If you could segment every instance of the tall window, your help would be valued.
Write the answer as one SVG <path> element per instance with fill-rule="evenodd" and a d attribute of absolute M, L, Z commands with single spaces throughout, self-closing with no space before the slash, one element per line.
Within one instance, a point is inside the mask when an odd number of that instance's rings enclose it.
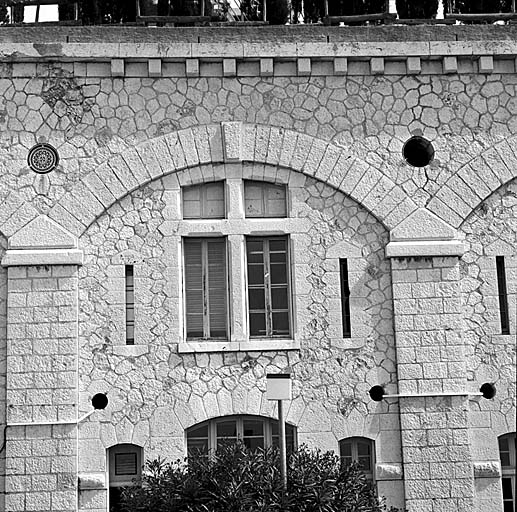
<path fill-rule="evenodd" d="M 265 448 L 278 445 L 279 439 L 278 421 L 258 416 L 232 416 L 213 419 L 194 426 L 186 431 L 188 454 L 207 454 L 211 451 L 215 451 L 222 443 L 240 440 L 250 449 Z M 295 429 L 292 425 L 286 424 L 286 441 L 287 449 L 292 451 L 295 447 Z"/>
<path fill-rule="evenodd" d="M 121 489 L 126 486 L 130 485 L 136 480 L 141 479 L 142 461 L 142 448 L 132 444 L 120 444 L 109 448 L 108 453 L 109 489 L 109 512 L 117 512 L 121 511 L 120 502 Z"/>
<path fill-rule="evenodd" d="M 245 213 L 246 217 L 287 217 L 286 187 L 283 185 L 276 185 L 271 183 L 252 181 L 244 181 L 245 201 Z"/>
<path fill-rule="evenodd" d="M 290 310 L 288 260 L 288 237 L 249 237 L 246 242 L 247 254 L 249 325 L 251 337 L 285 337 L 290 335 Z"/>
<path fill-rule="evenodd" d="M 372 440 L 360 437 L 353 437 L 344 439 L 339 442 L 340 454 L 341 459 L 344 464 L 349 464 L 353 462 L 357 462 L 361 468 L 366 477 L 371 480 L 373 479 L 374 459 L 374 444 Z"/>
<path fill-rule="evenodd" d="M 224 238 L 209 238 L 205 239 L 191 238 L 184 238 L 184 247 L 185 288 L 186 300 L 186 324 L 187 338 L 194 339 L 227 338 L 227 288 L 226 265 L 226 242 Z"/>
<path fill-rule="evenodd" d="M 501 328 L 501 333 L 505 335 L 510 334 L 509 313 L 508 307 L 507 286 L 506 281 L 505 260 L 504 256 L 496 256 L 496 265 L 498 288 Z"/>
<path fill-rule="evenodd" d="M 350 307 L 350 294 L 348 274 L 348 264 L 347 259 L 339 259 L 340 271 L 341 297 L 342 317 L 343 337 L 347 338 L 351 338 L 351 330 Z"/>
<path fill-rule="evenodd" d="M 515 495 L 516 483 L 516 433 L 511 433 L 498 437 L 499 449 L 502 471 L 503 512 L 516 512 L 516 499 Z"/>
<path fill-rule="evenodd" d="M 183 219 L 216 219 L 225 218 L 224 182 L 220 181 L 221 182 L 204 183 L 200 185 L 189 186 L 182 189 L 183 197 Z"/>

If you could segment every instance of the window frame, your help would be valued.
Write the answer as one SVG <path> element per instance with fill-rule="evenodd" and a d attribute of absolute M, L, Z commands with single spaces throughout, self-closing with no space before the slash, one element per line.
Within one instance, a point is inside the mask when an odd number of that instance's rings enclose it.
<path fill-rule="evenodd" d="M 121 443 L 108 448 L 107 452 L 108 468 L 108 487 L 123 487 L 132 484 L 133 480 L 137 480 L 141 478 L 142 474 L 142 470 L 143 448 L 137 445 L 129 443 Z M 129 475 L 116 475 L 116 455 L 129 454 L 132 453 L 136 453 L 136 473 Z"/>
<path fill-rule="evenodd" d="M 183 272 L 183 292 L 184 298 L 183 302 L 184 306 L 184 338 L 187 342 L 206 341 L 222 341 L 230 339 L 229 296 L 229 277 L 228 268 L 229 262 L 227 237 L 218 237 L 183 237 L 182 242 Z M 210 304 L 209 289 L 208 254 L 208 243 L 215 240 L 223 241 L 224 245 L 224 264 L 225 264 L 223 281 L 225 284 L 224 290 L 225 300 L 225 336 L 210 336 L 210 311 L 204 305 Z M 201 241 L 201 256 L 203 272 L 202 278 L 203 310 L 203 337 L 189 336 L 188 331 L 187 279 L 187 265 L 185 244 L 191 241 Z"/>
<path fill-rule="evenodd" d="M 268 181 L 262 181 L 243 179 L 243 195 L 244 215 L 246 219 L 267 218 L 288 218 L 289 214 L 288 189 L 286 184 L 273 183 Z M 254 186 L 261 189 L 261 198 L 262 208 L 260 213 L 249 215 L 247 207 L 247 200 L 246 189 L 250 186 Z M 268 196 L 270 192 L 276 189 L 282 189 L 284 193 L 284 213 L 281 215 L 268 214 L 268 202 L 270 199 Z"/>
<path fill-rule="evenodd" d="M 262 421 L 263 425 L 263 431 L 264 447 L 267 448 L 273 446 L 273 423 L 278 421 L 277 419 L 255 415 L 232 415 L 213 418 L 194 425 L 185 430 L 185 449 L 188 456 L 189 450 L 188 444 L 189 438 L 189 431 L 201 428 L 207 425 L 207 455 L 214 453 L 217 449 L 217 425 L 225 422 L 236 421 L 236 440 L 244 440 L 244 421 Z M 296 449 L 297 445 L 297 430 L 295 426 L 286 422 L 286 438 L 287 436 L 287 427 L 292 428 L 293 436 L 293 448 Z M 205 436 L 196 438 L 197 439 L 205 439 Z"/>
<path fill-rule="evenodd" d="M 510 480 L 510 488 L 513 493 L 511 500 L 505 499 L 502 493 L 503 505 L 504 510 L 504 503 L 513 503 L 513 511 L 516 511 L 517 500 L 516 497 L 516 476 L 517 472 L 516 449 L 516 433 L 514 432 L 502 435 L 498 437 L 498 448 L 500 459 L 501 460 L 501 453 L 500 442 L 503 438 L 508 440 L 508 449 L 510 465 L 504 467 L 501 461 L 501 490 L 503 490 L 503 480 L 508 479 Z"/>
<path fill-rule="evenodd" d="M 245 278 L 248 329 L 248 336 L 249 340 L 291 339 L 293 336 L 293 310 L 292 287 L 291 244 L 291 239 L 288 234 L 282 235 L 245 236 L 245 266 L 246 280 Z M 287 311 L 288 319 L 288 333 L 277 334 L 273 334 L 273 320 L 272 297 L 271 292 L 272 288 L 270 276 L 270 255 L 269 244 L 271 240 L 285 240 L 286 252 L 286 264 Z M 267 243 L 267 262 L 266 259 L 266 251 L 263 244 L 263 251 L 264 259 L 263 263 L 264 273 L 264 282 L 263 286 L 265 294 L 265 305 L 266 331 L 266 335 L 253 335 L 251 332 L 251 322 L 250 318 L 252 311 L 263 311 L 261 310 L 252 310 L 250 306 L 249 293 L 250 288 L 249 277 L 248 242 L 260 240 Z M 257 287 L 251 289 L 260 289 L 260 285 L 250 285 Z"/>
<path fill-rule="evenodd" d="M 370 454 L 369 460 L 371 469 L 367 471 L 361 468 L 361 470 L 369 481 L 375 481 L 375 442 L 371 439 L 365 437 L 355 436 L 354 437 L 350 437 L 339 440 L 339 446 L 340 460 L 344 463 L 344 459 L 345 457 L 342 453 L 342 446 L 346 443 L 351 443 L 351 452 L 352 462 L 356 462 L 359 463 L 359 456 L 358 443 L 364 443 L 369 446 Z"/>
<path fill-rule="evenodd" d="M 188 221 L 191 220 L 219 220 L 227 218 L 227 196 L 225 180 L 218 180 L 189 185 L 181 187 L 181 214 L 182 220 Z M 210 187 L 216 184 L 221 185 L 223 194 L 223 200 L 222 198 L 223 208 L 222 216 L 218 215 L 207 215 L 208 204 L 207 193 Z M 185 216 L 185 201 L 184 196 L 187 189 L 193 190 L 196 189 L 200 189 L 200 216 Z"/>

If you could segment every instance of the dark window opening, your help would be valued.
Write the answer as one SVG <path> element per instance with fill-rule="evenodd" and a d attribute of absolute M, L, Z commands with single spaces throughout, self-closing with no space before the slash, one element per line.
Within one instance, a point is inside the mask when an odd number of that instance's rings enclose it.
<path fill-rule="evenodd" d="M 508 303 L 506 279 L 505 262 L 503 256 L 496 256 L 496 262 L 497 276 L 499 300 L 501 328 L 501 332 L 504 336 L 510 334 L 509 316 Z"/>
<path fill-rule="evenodd" d="M 342 316 L 343 337 L 347 338 L 351 338 L 351 328 L 350 305 L 350 294 L 348 274 L 348 270 L 347 259 L 340 259 L 340 272 L 341 294 Z"/>

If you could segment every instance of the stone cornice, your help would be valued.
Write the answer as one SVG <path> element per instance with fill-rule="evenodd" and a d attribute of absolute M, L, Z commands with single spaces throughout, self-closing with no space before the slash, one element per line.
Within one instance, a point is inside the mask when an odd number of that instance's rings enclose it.
<path fill-rule="evenodd" d="M 381 57 L 391 59 L 404 59 L 413 56 L 429 59 L 447 56 L 466 57 L 494 56 L 507 58 L 517 56 L 517 41 L 510 40 L 488 41 L 468 41 L 348 42 L 265 42 L 261 43 L 231 42 L 187 43 L 181 42 L 168 45 L 160 43 L 64 43 L 60 42 L 34 43 L 2 43 L 0 49 L 0 61 L 40 61 L 44 60 L 75 61 L 109 61 L 113 59 L 129 59 L 142 61 L 151 58 L 159 58 L 167 60 L 186 59 L 220 59 L 224 58 L 245 59 L 274 58 L 289 59 L 304 58 L 333 58 L 337 57 L 360 58 Z"/>

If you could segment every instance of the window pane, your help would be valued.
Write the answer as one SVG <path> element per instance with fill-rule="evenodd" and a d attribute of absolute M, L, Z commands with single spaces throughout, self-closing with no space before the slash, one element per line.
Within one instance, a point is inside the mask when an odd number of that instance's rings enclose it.
<path fill-rule="evenodd" d="M 502 451 L 509 451 L 509 442 L 508 437 L 501 437 L 498 439 L 499 445 L 499 450 Z"/>
<path fill-rule="evenodd" d="M 340 445 L 340 451 L 341 457 L 347 457 L 351 458 L 352 456 L 352 444 L 349 442 L 341 442 Z"/>
<path fill-rule="evenodd" d="M 245 191 L 245 211 L 247 217 L 285 217 L 287 209 L 286 206 L 286 190 L 284 185 L 277 185 L 265 182 L 261 182 L 245 181 L 244 185 Z"/>
<path fill-rule="evenodd" d="M 237 433 L 236 420 L 231 421 L 217 422 L 217 437 L 236 437 Z"/>
<path fill-rule="evenodd" d="M 249 317 L 250 319 L 250 336 L 266 336 L 266 330 L 265 313 L 250 313 Z"/>
<path fill-rule="evenodd" d="M 265 310 L 265 298 L 264 289 L 250 289 L 248 294 L 249 300 L 249 308 L 252 310 Z"/>
<path fill-rule="evenodd" d="M 271 290 L 272 306 L 274 310 L 282 309 L 286 310 L 288 307 L 288 298 L 287 287 L 281 288 L 274 288 Z"/>
<path fill-rule="evenodd" d="M 270 248 L 270 252 L 276 252 L 280 251 L 285 253 L 287 248 L 286 245 L 286 240 L 283 238 L 278 239 L 273 238 L 272 240 L 271 238 L 269 244 Z"/>
<path fill-rule="evenodd" d="M 189 438 L 187 441 L 187 450 L 189 455 L 204 455 L 208 454 L 208 438 Z"/>
<path fill-rule="evenodd" d="M 510 457 L 510 453 L 508 452 L 500 452 L 500 454 L 501 466 L 505 467 L 509 467 L 511 466 Z"/>
<path fill-rule="evenodd" d="M 271 264 L 271 282 L 274 286 L 274 284 L 280 284 L 287 285 L 287 270 L 285 264 Z"/>
<path fill-rule="evenodd" d="M 211 218 L 225 218 L 224 193 L 224 182 L 214 182 L 212 183 L 206 183 L 183 188 L 183 218 L 188 219 Z"/>
<path fill-rule="evenodd" d="M 273 334 L 289 334 L 289 316 L 287 312 L 275 312 L 272 314 L 273 330 Z"/>
<path fill-rule="evenodd" d="M 502 481 L 503 499 L 510 499 L 510 501 L 513 497 L 513 493 L 512 484 L 511 478 L 503 478 Z"/>
<path fill-rule="evenodd" d="M 362 442 L 359 442 L 357 443 L 358 447 L 358 455 L 361 456 L 369 456 L 370 454 L 370 445 L 366 443 Z"/>
<path fill-rule="evenodd" d="M 244 420 L 243 425 L 244 432 L 243 433 L 244 436 L 263 436 L 263 420 Z"/>
<path fill-rule="evenodd" d="M 208 438 L 208 425 L 205 425 L 189 430 L 187 437 L 189 438 L 202 437 Z"/>
<path fill-rule="evenodd" d="M 264 439 L 263 437 L 253 438 L 248 438 L 244 437 L 243 442 L 250 450 L 255 450 L 259 448 L 264 448 Z"/>
<path fill-rule="evenodd" d="M 358 461 L 361 468 L 365 471 L 371 471 L 371 468 L 370 457 L 363 457 L 359 456 L 359 460 Z"/>
<path fill-rule="evenodd" d="M 262 265 L 248 264 L 248 285 L 264 285 L 264 270 Z"/>

